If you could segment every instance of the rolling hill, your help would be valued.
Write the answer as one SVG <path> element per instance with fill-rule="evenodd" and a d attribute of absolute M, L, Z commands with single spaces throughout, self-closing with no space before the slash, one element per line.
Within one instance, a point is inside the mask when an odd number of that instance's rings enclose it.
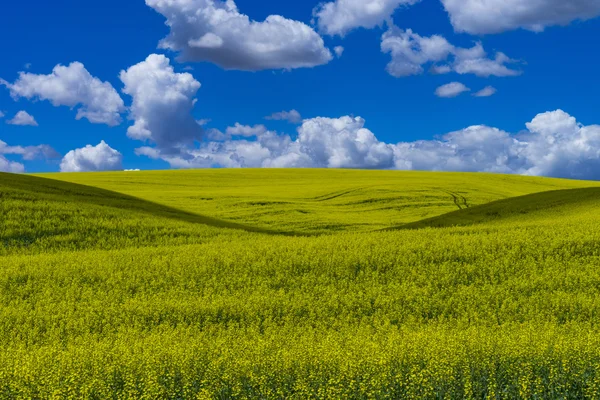
<path fill-rule="evenodd" d="M 509 198 L 463 209 L 399 226 L 391 229 L 449 228 L 453 227 L 503 223 L 508 224 L 528 224 L 549 222 L 550 223 L 557 219 L 571 218 L 576 219 L 587 218 L 589 214 L 600 209 L 600 188 L 596 187 L 589 188 L 556 190 Z"/>
<path fill-rule="evenodd" d="M 126 172 L 79 174 L 48 174 L 43 177 L 102 188 L 193 213 L 204 215 L 226 221 L 279 231 L 321 233 L 330 233 L 336 231 L 368 231 L 387 228 L 441 215 L 459 209 L 517 196 L 555 190 L 598 186 L 598 183 L 542 178 L 484 174 L 436 173 L 385 171 L 301 170 L 220 170 L 191 171 Z"/>
<path fill-rule="evenodd" d="M 450 174 L 366 171 L 208 171 L 131 172 L 32 176 L 0 174 L 0 398 L 416 398 L 435 399 L 444 398 L 596 398 L 600 385 L 600 326 L 600 183 L 484 174 Z"/>

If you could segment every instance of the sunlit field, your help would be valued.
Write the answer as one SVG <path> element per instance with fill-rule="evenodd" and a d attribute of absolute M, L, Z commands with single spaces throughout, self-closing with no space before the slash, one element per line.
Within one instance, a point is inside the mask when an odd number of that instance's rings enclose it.
<path fill-rule="evenodd" d="M 600 398 L 600 183 L 484 174 L 312 170 L 209 170 L 203 171 L 134 172 L 29 176 L 0 173 L 0 398 L 178 399 L 187 398 L 292 398 L 558 399 Z"/>

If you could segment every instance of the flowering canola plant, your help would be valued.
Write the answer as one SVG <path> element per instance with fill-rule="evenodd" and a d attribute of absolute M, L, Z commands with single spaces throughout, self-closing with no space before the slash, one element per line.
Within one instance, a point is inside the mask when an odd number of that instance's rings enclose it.
<path fill-rule="evenodd" d="M 496 175 L 345 171 L 272 171 L 270 175 L 263 171 L 189 171 L 56 175 L 40 177 L 0 174 L 0 398 L 130 399 L 319 398 L 509 399 L 600 398 L 600 192 L 596 183 Z"/>

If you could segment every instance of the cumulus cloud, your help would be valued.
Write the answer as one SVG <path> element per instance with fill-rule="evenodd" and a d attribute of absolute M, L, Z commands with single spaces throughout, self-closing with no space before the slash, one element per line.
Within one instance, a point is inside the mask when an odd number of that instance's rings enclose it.
<path fill-rule="evenodd" d="M 294 110 L 278 112 L 271 115 L 272 116 L 264 117 L 268 120 L 274 120 L 287 121 L 290 123 L 294 124 L 298 124 L 303 121 L 302 120 L 302 116 L 297 110 L 293 109 Z"/>
<path fill-rule="evenodd" d="M 320 118 L 307 119 L 299 129 L 297 141 L 304 153 L 312 159 L 314 165 L 319 167 L 340 168 L 387 168 L 393 164 L 393 147 L 379 141 L 371 131 L 365 128 L 365 120 L 359 117 L 344 117 L 336 119 L 318 117 Z"/>
<path fill-rule="evenodd" d="M 3 118 L 5 115 L 1 110 L 0 113 L 0 118 Z"/>
<path fill-rule="evenodd" d="M 531 161 L 525 174 L 600 180 L 600 125 L 585 126 L 577 122 L 575 118 L 560 109 L 556 111 L 540 114 L 527 124 L 528 132 L 523 134 L 522 141 L 528 143 L 524 153 L 525 157 Z"/>
<path fill-rule="evenodd" d="M 470 89 L 463 84 L 459 82 L 452 82 L 439 87 L 435 91 L 436 96 L 444 98 L 451 98 L 456 97 L 465 92 L 470 91 Z"/>
<path fill-rule="evenodd" d="M 441 0 L 456 31 L 474 34 L 492 34 L 522 28 L 539 33 L 549 26 L 566 25 L 575 20 L 587 20 L 600 15 L 600 2 L 595 0 L 486 0 Z"/>
<path fill-rule="evenodd" d="M 5 141 L 0 140 L 0 155 L 12 154 L 21 156 L 25 160 L 32 160 L 40 158 L 49 159 L 56 158 L 60 156 L 53 148 L 48 145 L 26 146 L 10 146 L 4 142 Z"/>
<path fill-rule="evenodd" d="M 128 128 L 127 134 L 131 139 L 154 142 L 162 152 L 177 152 L 178 147 L 191 144 L 202 137 L 202 127 L 194 118 L 191 113 L 195 104 L 195 97 L 201 85 L 190 73 L 175 73 L 168 58 L 163 55 L 152 54 L 145 60 L 120 73 L 120 78 L 125 85 L 123 92 L 131 96 L 133 100 L 130 110 L 130 118 L 134 120 L 134 125 Z"/>
<path fill-rule="evenodd" d="M 392 57 L 392 61 L 387 65 L 387 71 L 393 76 L 398 77 L 421 74 L 424 72 L 423 65 L 432 62 L 441 62 L 446 60 L 450 56 L 455 48 L 442 36 L 436 35 L 429 37 L 422 37 L 414 33 L 410 30 L 404 31 L 394 27 L 387 31 L 382 38 L 381 48 L 384 53 L 390 53 Z M 451 70 L 448 65 L 448 72 Z"/>
<path fill-rule="evenodd" d="M 3 80 L 0 82 L 9 88 L 12 97 L 16 99 L 21 98 L 45 100 L 49 101 L 55 106 L 65 106 L 77 109 L 76 119 L 86 118 L 92 123 L 114 126 L 121 124 L 120 113 L 126 110 L 122 99 L 110 83 L 101 81 L 89 73 L 81 63 L 73 62 L 69 66 L 57 65 L 49 75 L 39 75 L 21 71 L 18 79 L 12 84 Z"/>
<path fill-rule="evenodd" d="M 25 172 L 25 166 L 21 163 L 8 160 L 4 155 L 17 155 L 21 157 L 25 160 L 32 160 L 40 158 L 47 159 L 56 158 L 60 156 L 54 149 L 47 145 L 29 146 L 10 146 L 4 141 L 0 140 L 0 172 L 4 172 L 21 173 Z"/>
<path fill-rule="evenodd" d="M 164 16 L 170 29 L 169 35 L 160 42 L 159 47 L 179 52 L 181 61 L 214 63 L 225 69 L 254 71 L 269 69 L 291 69 L 316 66 L 328 63 L 333 58 L 331 52 L 325 47 L 323 39 L 310 27 L 306 24 L 276 15 L 268 16 L 264 22 L 253 21 L 246 15 L 239 12 L 234 0 L 146 0 L 146 4 Z"/>
<path fill-rule="evenodd" d="M 338 35 L 343 36 L 353 29 L 360 28 L 366 28 L 368 29 L 380 26 L 391 18 L 395 11 L 401 6 L 406 6 L 417 3 L 420 0 L 335 0 L 335 1 L 324 3 L 318 6 L 312 13 L 316 19 L 320 31 L 329 35 Z"/>
<path fill-rule="evenodd" d="M 489 58 L 481 43 L 477 43 L 471 48 L 462 48 L 451 45 L 443 36 L 435 35 L 428 37 L 420 36 L 409 29 L 405 31 L 393 26 L 383 35 L 381 46 L 382 52 L 391 54 L 392 59 L 387 66 L 388 73 L 395 77 L 402 77 L 422 74 L 425 70 L 424 66 L 430 65 L 433 73 L 442 74 L 453 72 L 460 74 L 474 74 L 480 77 L 494 76 L 501 77 L 521 75 L 521 71 L 511 69 L 507 65 L 515 62 L 503 53 L 499 52 L 493 58 Z"/>
<path fill-rule="evenodd" d="M 170 163 L 174 168 L 235 167 L 276 167 L 285 168 L 289 167 L 300 168 L 316 167 L 327 168 L 391 168 L 394 164 L 394 153 L 393 146 L 380 142 L 371 131 L 364 127 L 365 123 L 364 119 L 345 116 L 337 119 L 327 118 L 316 118 L 305 120 L 298 130 L 297 140 L 292 140 L 290 136 L 271 131 L 262 125 L 252 126 L 236 125 L 227 129 L 220 141 L 203 142 L 198 148 L 189 148 L 185 155 L 166 155 L 154 148 L 144 147 L 137 150 L 137 154 L 155 158 L 160 158 Z"/>
<path fill-rule="evenodd" d="M 335 52 L 337 58 L 341 58 L 345 50 L 346 49 L 342 46 L 337 46 L 334 48 L 334 52 Z"/>
<path fill-rule="evenodd" d="M 20 111 L 16 113 L 16 114 L 13 118 L 5 122 L 8 123 L 6 124 L 21 126 L 33 126 L 37 127 L 39 125 L 38 124 L 34 117 L 25 111 Z"/>
<path fill-rule="evenodd" d="M 4 156 L 0 155 L 0 172 L 17 173 L 24 173 L 25 171 L 25 166 L 21 163 L 16 162 L 8 160 Z"/>
<path fill-rule="evenodd" d="M 450 133 L 437 140 L 427 140 L 396 144 L 395 149 L 395 165 L 397 169 L 408 170 L 451 171 L 474 172 L 518 173 L 525 173 L 527 160 L 522 157 L 521 153 L 526 144 L 519 141 L 508 133 L 499 129 L 485 126 L 472 126 L 460 131 Z"/>
<path fill-rule="evenodd" d="M 60 164 L 60 168 L 61 172 L 79 172 L 102 171 L 117 171 L 123 169 L 122 162 L 122 154 L 116 150 L 111 148 L 106 142 L 102 141 L 96 146 L 87 145 L 83 148 L 73 150 L 66 154 Z"/>
<path fill-rule="evenodd" d="M 407 169 L 449 171 L 479 171 L 583 179 L 600 179 L 600 125 L 584 126 L 578 123 L 575 118 L 561 110 L 540 114 L 527 124 L 527 130 L 516 135 L 512 135 L 499 129 L 485 126 L 474 126 L 446 135 L 440 140 L 396 144 L 395 159 L 397 169 Z"/>
<path fill-rule="evenodd" d="M 488 86 L 473 94 L 473 96 L 478 97 L 490 97 L 496 94 L 497 93 L 497 89 L 492 86 Z"/>
<path fill-rule="evenodd" d="M 583 126 L 573 117 L 560 110 L 537 115 L 527 126 L 527 130 L 512 134 L 497 128 L 480 125 L 473 126 L 445 135 L 437 140 L 425 140 L 392 144 L 379 141 L 373 132 L 367 129 L 363 119 L 348 116 L 335 119 L 322 117 L 305 120 L 298 130 L 297 138 L 293 140 L 290 136 L 270 131 L 261 125 L 252 127 L 239 124 L 231 128 L 230 133 L 241 133 L 238 137 L 226 135 L 219 140 L 203 141 L 196 147 L 188 147 L 184 154 L 164 154 L 155 148 L 145 147 L 136 150 L 137 154 L 167 161 L 175 168 L 244 167 L 314 168 L 371 168 L 386 169 L 507 173 L 585 179 L 600 179 L 600 125 Z"/>

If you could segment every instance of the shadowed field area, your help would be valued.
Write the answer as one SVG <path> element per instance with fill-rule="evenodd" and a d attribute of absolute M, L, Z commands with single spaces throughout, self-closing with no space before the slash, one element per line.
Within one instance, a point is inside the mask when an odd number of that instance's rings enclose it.
<path fill-rule="evenodd" d="M 544 178 L 483 174 L 432 173 L 389 171 L 298 170 L 195 170 L 187 171 L 125 172 L 80 174 L 46 174 L 45 177 L 97 187 L 217 219 L 277 231 L 319 233 L 370 231 L 392 227 L 434 217 L 464 208 L 512 197 L 554 190 L 598 186 L 594 183 Z"/>
<path fill-rule="evenodd" d="M 591 209 L 597 209 L 600 205 L 600 188 L 570 189 L 538 193 L 501 200 L 478 206 L 462 209 L 435 217 L 422 220 L 400 226 L 392 229 L 413 229 L 453 227 L 495 223 L 525 223 L 541 219 L 550 221 L 554 218 L 560 218 L 572 213 L 576 219 L 578 213 Z"/>
<path fill-rule="evenodd" d="M 57 207 L 67 207 L 77 208 L 80 213 L 88 207 L 92 208 L 103 207 L 107 213 L 129 211 L 127 212 L 146 214 L 152 217 L 169 219 L 220 228 L 233 229 L 270 234 L 287 234 L 283 232 L 278 232 L 222 220 L 182 210 L 124 194 L 90 186 L 30 176 L 0 173 L 0 193 L 5 207 L 7 201 L 12 200 L 18 201 L 25 205 L 28 200 L 35 203 L 46 203 L 47 208 L 51 209 L 53 205 Z"/>

